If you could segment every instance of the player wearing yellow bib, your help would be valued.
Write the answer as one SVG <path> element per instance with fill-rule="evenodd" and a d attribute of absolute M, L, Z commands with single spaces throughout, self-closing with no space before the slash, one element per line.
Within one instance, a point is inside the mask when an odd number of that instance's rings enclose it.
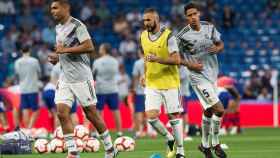
<path fill-rule="evenodd" d="M 156 10 L 150 8 L 145 10 L 143 19 L 145 30 L 141 34 L 140 40 L 145 59 L 145 74 L 144 78 L 145 88 L 145 109 L 148 121 L 157 132 L 166 138 L 168 147 L 167 157 L 174 157 L 176 153 L 176 158 L 184 158 L 183 135 L 183 128 L 181 115 L 180 115 L 183 109 L 179 101 L 179 90 L 180 80 L 178 66 L 180 63 L 180 58 L 178 46 L 175 37 L 171 35 L 171 31 L 167 28 L 160 25 L 159 16 Z M 166 114 L 167 113 L 174 132 L 174 136 L 170 133 L 158 118 L 160 112 L 160 108 L 162 104 L 164 105 Z M 177 146 L 177 151 L 174 150 L 175 141 Z"/>

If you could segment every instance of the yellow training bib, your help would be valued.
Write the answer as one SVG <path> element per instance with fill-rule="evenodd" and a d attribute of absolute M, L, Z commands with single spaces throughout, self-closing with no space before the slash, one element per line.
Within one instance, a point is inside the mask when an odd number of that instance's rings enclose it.
<path fill-rule="evenodd" d="M 154 89 L 166 89 L 179 88 L 180 82 L 178 67 L 177 65 L 169 65 L 161 64 L 153 62 L 145 62 L 146 66 L 146 71 L 145 75 L 146 83 L 146 87 Z M 142 32 L 140 40 L 141 40 L 141 44 L 144 52 L 145 57 L 150 54 L 155 54 L 155 55 L 164 59 L 167 59 L 169 55 L 168 46 L 168 38 L 171 32 L 170 30 L 166 28 L 161 34 L 159 38 L 154 41 L 150 39 L 147 31 Z"/>

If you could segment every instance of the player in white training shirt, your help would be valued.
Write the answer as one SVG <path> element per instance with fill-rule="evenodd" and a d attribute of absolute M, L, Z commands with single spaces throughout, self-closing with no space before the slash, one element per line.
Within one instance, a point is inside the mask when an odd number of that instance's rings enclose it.
<path fill-rule="evenodd" d="M 57 112 L 64 135 L 64 136 L 68 150 L 68 154 L 67 158 L 80 158 L 73 136 L 73 124 L 70 117 L 70 110 L 75 96 L 82 105 L 87 118 L 95 127 L 99 133 L 105 149 L 105 158 L 115 158 L 117 154 L 117 150 L 114 149 L 109 131 L 107 129 L 104 122 L 96 109 L 96 103 L 97 101 L 93 84 L 93 77 L 90 64 L 90 59 L 89 55 L 95 50 L 90 36 L 85 25 L 80 21 L 74 18 L 70 14 L 70 3 L 66 0 L 53 0 L 51 4 L 51 13 L 55 21 L 58 23 L 56 27 L 56 48 L 55 52 L 49 56 L 49 62 L 55 63 L 59 60 L 62 72 L 57 85 L 55 97 L 55 102 L 57 106 Z"/>
<path fill-rule="evenodd" d="M 23 54 L 22 58 L 17 59 L 15 63 L 15 71 L 17 76 L 19 80 L 20 89 L 21 97 L 20 110 L 22 111 L 23 117 L 23 122 L 26 128 L 27 128 L 31 129 L 33 126 L 38 117 L 39 113 L 38 93 L 39 91 L 39 78 L 41 74 L 41 70 L 39 62 L 36 58 L 30 56 L 30 49 L 28 46 L 24 46 L 21 50 Z M 30 118 L 29 116 L 30 110 L 32 110 L 32 114 Z"/>
<path fill-rule="evenodd" d="M 189 65 L 185 62 L 196 62 L 200 63 L 202 67 L 201 71 L 194 71 L 190 70 L 190 74 L 191 84 L 199 100 L 203 107 L 204 111 L 202 119 L 202 142 L 200 146 L 199 145 L 199 150 L 204 154 L 205 158 L 213 158 L 210 147 L 212 146 L 214 150 L 216 155 L 220 158 L 226 158 L 226 154 L 221 148 L 218 136 L 222 117 L 224 112 L 224 108 L 218 97 L 217 88 L 216 84 L 218 72 L 218 65 L 217 54 L 223 50 L 224 45 L 220 37 L 220 33 L 216 29 L 214 25 L 210 23 L 200 21 L 200 14 L 198 6 L 192 3 L 190 3 L 185 6 L 185 14 L 188 24 L 177 34 L 177 38 L 179 45 L 180 49 L 180 53 L 182 53 L 185 59 L 183 61 L 183 65 Z M 211 132 L 212 136 L 212 145 L 209 144 L 208 138 Z"/>

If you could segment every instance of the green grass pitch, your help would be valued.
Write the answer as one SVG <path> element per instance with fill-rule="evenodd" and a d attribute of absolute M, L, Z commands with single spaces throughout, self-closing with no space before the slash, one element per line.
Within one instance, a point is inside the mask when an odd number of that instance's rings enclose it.
<path fill-rule="evenodd" d="M 258 129 L 245 129 L 243 134 L 235 136 L 225 136 L 221 138 L 222 142 L 227 144 L 230 148 L 227 150 L 228 158 L 275 158 L 280 157 L 280 129 L 264 128 L 260 128 Z M 143 139 L 136 140 L 136 150 L 133 152 L 126 152 L 120 153 L 119 158 L 149 158 L 152 154 L 157 153 L 161 154 L 162 158 L 166 157 L 165 156 L 165 152 L 164 139 L 160 138 L 154 139 L 147 138 Z M 195 137 L 193 142 L 185 142 L 186 158 L 203 158 L 202 154 L 197 150 L 197 146 L 200 142 L 200 137 Z M 41 155 L 37 154 L 33 154 L 31 155 L 12 155 L 14 156 L 6 155 L 2 155 L 3 158 L 65 158 L 67 154 L 45 154 Z M 102 151 L 95 153 L 82 153 L 81 158 L 104 158 L 104 152 Z"/>

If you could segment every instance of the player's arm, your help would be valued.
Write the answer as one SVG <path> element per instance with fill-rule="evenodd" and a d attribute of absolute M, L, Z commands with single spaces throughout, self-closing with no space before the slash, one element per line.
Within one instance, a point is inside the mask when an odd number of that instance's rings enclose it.
<path fill-rule="evenodd" d="M 157 56 L 151 52 L 151 54 L 145 57 L 145 60 L 149 62 L 156 62 L 161 64 L 172 65 L 180 65 L 181 61 L 180 57 L 179 50 L 176 39 L 174 36 L 170 36 L 168 39 L 168 48 L 169 54 L 168 58 L 162 58 Z"/>
<path fill-rule="evenodd" d="M 94 47 L 92 42 L 91 39 L 86 39 L 88 40 L 83 41 L 80 45 L 72 47 L 65 47 L 61 44 L 58 44 L 56 48 L 56 53 L 59 54 L 69 53 L 74 54 L 93 53 L 92 52 L 94 51 Z"/>
<path fill-rule="evenodd" d="M 209 48 L 208 51 L 210 53 L 216 54 L 223 51 L 224 47 L 224 45 L 223 41 L 218 41 L 213 43 L 215 44 Z"/>
<path fill-rule="evenodd" d="M 91 53 L 95 51 L 94 46 L 90 36 L 85 25 L 80 25 L 76 30 L 76 35 L 80 43 L 80 45 L 71 47 L 65 47 L 61 44 L 58 44 L 56 47 L 56 53 L 60 54 L 69 53 L 74 54 L 78 54 Z"/>
<path fill-rule="evenodd" d="M 182 59 L 180 64 L 187 67 L 188 69 L 194 71 L 199 72 L 203 70 L 203 65 L 201 63 L 197 62 L 191 61 L 185 58 Z"/>
<path fill-rule="evenodd" d="M 220 37 L 221 35 L 217 30 L 215 27 L 215 26 L 212 25 L 211 38 L 213 42 L 213 44 L 209 49 L 208 47 L 208 52 L 211 53 L 216 54 L 223 51 L 224 47 L 224 44 Z"/>

